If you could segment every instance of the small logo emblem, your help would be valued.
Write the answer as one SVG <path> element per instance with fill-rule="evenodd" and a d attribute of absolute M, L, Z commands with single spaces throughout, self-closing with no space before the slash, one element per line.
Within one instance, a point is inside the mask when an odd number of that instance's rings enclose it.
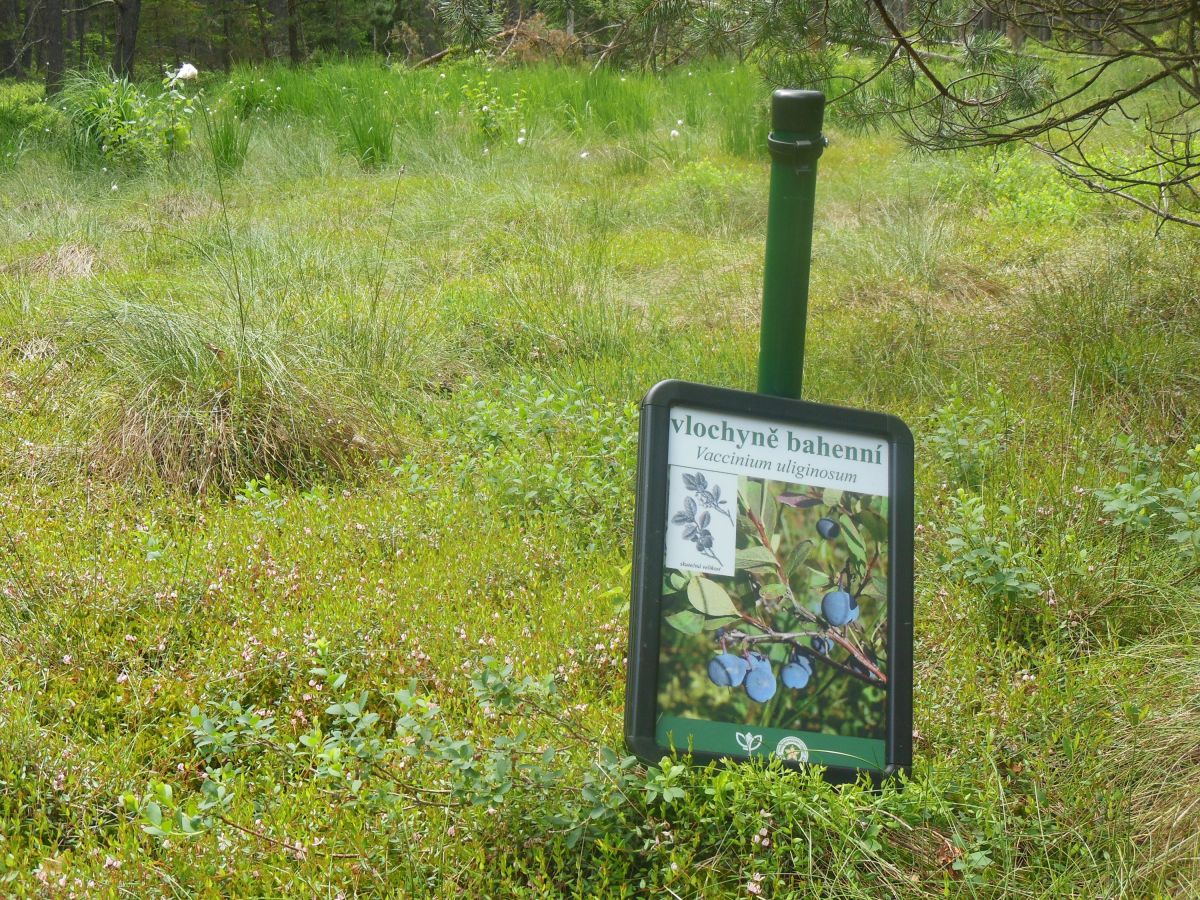
<path fill-rule="evenodd" d="M 737 743 L 746 753 L 750 753 L 756 750 L 762 745 L 763 739 L 762 735 L 757 735 L 750 732 L 738 732 L 736 736 Z"/>
<path fill-rule="evenodd" d="M 809 753 L 808 748 L 804 741 L 794 736 L 788 736 L 780 740 L 775 749 L 775 754 L 781 759 L 803 763 L 807 762 Z"/>

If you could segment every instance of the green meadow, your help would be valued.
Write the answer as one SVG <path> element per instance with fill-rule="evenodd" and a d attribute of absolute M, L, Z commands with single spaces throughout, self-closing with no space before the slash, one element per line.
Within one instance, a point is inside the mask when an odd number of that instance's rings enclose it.
<path fill-rule="evenodd" d="M 647 768 L 627 758 L 622 736 L 638 400 L 664 377 L 754 388 L 768 180 L 766 88 L 753 68 L 713 65 L 661 74 L 469 62 L 410 70 L 344 63 L 307 69 L 247 68 L 182 84 L 174 95 L 77 79 L 51 107 L 27 87 L 0 88 L 0 895 L 41 897 L 412 896 L 936 897 L 1193 896 L 1200 888 L 1200 309 L 1196 236 L 1075 189 L 1027 150 L 917 156 L 890 130 L 851 130 L 832 109 L 819 179 L 805 385 L 807 399 L 896 413 L 917 435 L 915 763 L 911 778 L 876 791 L 767 767 L 701 768 L 673 758 Z"/>

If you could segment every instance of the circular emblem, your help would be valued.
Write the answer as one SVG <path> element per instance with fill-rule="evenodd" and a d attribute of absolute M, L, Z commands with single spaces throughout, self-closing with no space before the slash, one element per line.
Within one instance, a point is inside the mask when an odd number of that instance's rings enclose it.
<path fill-rule="evenodd" d="M 804 741 L 794 736 L 789 736 L 780 740 L 775 749 L 775 754 L 781 759 L 803 763 L 807 762 L 809 753 L 808 748 Z"/>

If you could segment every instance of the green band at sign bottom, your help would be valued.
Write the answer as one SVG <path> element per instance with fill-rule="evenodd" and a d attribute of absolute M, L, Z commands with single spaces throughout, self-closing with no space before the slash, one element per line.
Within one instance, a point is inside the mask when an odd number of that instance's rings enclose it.
<path fill-rule="evenodd" d="M 768 758 L 777 756 L 822 765 L 881 771 L 885 766 L 885 743 L 881 740 L 763 727 L 758 727 L 663 715 L 657 723 L 656 736 L 660 746 L 674 748 L 677 752 L 702 751 L 726 755 Z"/>

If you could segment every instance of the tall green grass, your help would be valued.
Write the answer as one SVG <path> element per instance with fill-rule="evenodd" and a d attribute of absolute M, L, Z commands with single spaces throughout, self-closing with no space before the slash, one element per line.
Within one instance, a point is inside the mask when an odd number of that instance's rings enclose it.
<path fill-rule="evenodd" d="M 231 108 L 225 108 L 208 115 L 204 118 L 204 131 L 212 164 L 220 175 L 231 175 L 241 170 L 248 154 L 255 126 L 255 119 L 240 113 Z"/>

